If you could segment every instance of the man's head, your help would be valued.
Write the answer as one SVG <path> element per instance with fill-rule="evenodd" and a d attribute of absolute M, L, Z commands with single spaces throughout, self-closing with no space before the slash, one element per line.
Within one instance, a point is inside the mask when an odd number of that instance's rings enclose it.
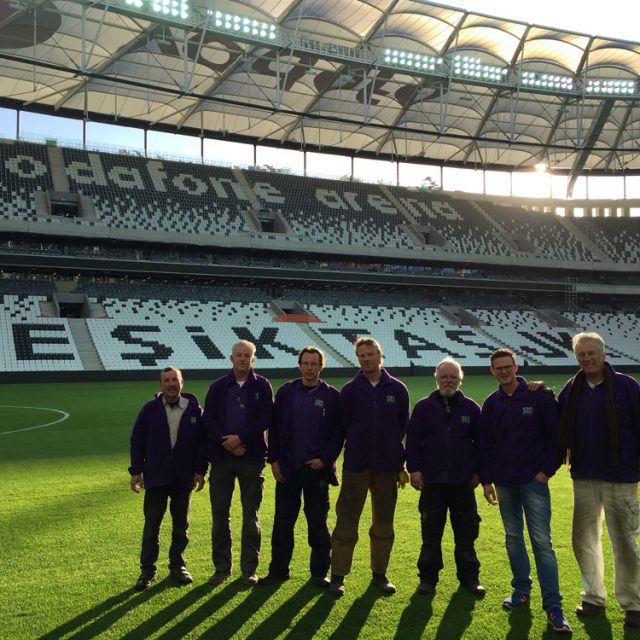
<path fill-rule="evenodd" d="M 233 345 L 230 358 L 236 379 L 242 380 L 246 379 L 255 359 L 256 346 L 252 342 L 245 340 L 240 340 Z"/>
<path fill-rule="evenodd" d="M 572 343 L 573 351 L 580 367 L 588 379 L 593 380 L 598 380 L 602 378 L 604 369 L 604 365 L 606 357 L 604 340 L 599 334 L 592 332 L 583 332 L 573 336 Z"/>
<path fill-rule="evenodd" d="M 325 355 L 318 347 L 312 346 L 306 346 L 299 352 L 298 359 L 298 364 L 304 386 L 317 386 L 319 377 L 325 363 Z"/>
<path fill-rule="evenodd" d="M 452 358 L 449 357 L 444 359 L 436 366 L 434 374 L 437 387 L 441 395 L 446 398 L 454 397 L 462 382 L 464 375 L 461 365 Z"/>
<path fill-rule="evenodd" d="M 505 348 L 498 348 L 490 355 L 491 363 L 491 367 L 490 371 L 502 386 L 507 387 L 511 386 L 515 383 L 518 366 L 515 359 L 515 354 L 511 349 Z"/>
<path fill-rule="evenodd" d="M 179 398 L 183 385 L 183 379 L 181 371 L 178 367 L 168 366 L 161 370 L 160 375 L 160 388 L 165 399 L 169 402 L 175 402 Z"/>
<path fill-rule="evenodd" d="M 360 337 L 355 342 L 355 352 L 362 370 L 364 374 L 374 374 L 380 371 L 382 367 L 382 360 L 383 356 L 381 347 L 378 341 L 371 337 Z"/>

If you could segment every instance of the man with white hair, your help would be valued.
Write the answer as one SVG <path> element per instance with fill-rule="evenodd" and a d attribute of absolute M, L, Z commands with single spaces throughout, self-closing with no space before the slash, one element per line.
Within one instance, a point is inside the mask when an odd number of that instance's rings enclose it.
<path fill-rule="evenodd" d="M 466 397 L 460 389 L 464 375 L 460 364 L 452 358 L 445 358 L 436 366 L 434 374 L 437 389 L 416 404 L 409 423 L 406 448 L 407 465 L 413 487 L 420 491 L 419 510 L 421 518 L 422 544 L 418 565 L 420 581 L 417 592 L 428 596 L 435 591 L 439 572 L 443 567 L 441 544 L 448 510 L 454 535 L 457 576 L 462 586 L 476 596 L 485 596 L 485 589 L 479 583 L 479 561 L 473 544 L 479 535 L 479 518 L 474 491 L 479 482 L 478 467 L 477 432 L 480 408 L 476 402 Z"/>
<path fill-rule="evenodd" d="M 604 339 L 597 333 L 582 332 L 573 337 L 573 349 L 580 371 L 567 382 L 559 397 L 561 411 L 560 432 L 560 448 L 563 459 L 568 460 L 574 487 L 573 549 L 580 568 L 583 587 L 582 602 L 575 611 L 581 617 L 595 616 L 604 611 L 606 594 L 601 536 L 604 515 L 613 548 L 616 598 L 625 612 L 625 627 L 640 628 L 640 549 L 637 542 L 640 526 L 637 486 L 640 478 L 640 385 L 632 377 L 616 372 L 606 360 Z"/>
<path fill-rule="evenodd" d="M 267 379 L 254 372 L 256 346 L 249 341 L 240 340 L 233 345 L 230 358 L 232 365 L 231 372 L 211 383 L 205 402 L 203 419 L 208 438 L 208 457 L 212 464 L 210 478 L 210 496 L 212 512 L 212 558 L 215 570 L 208 583 L 219 586 L 229 578 L 232 566 L 232 542 L 230 526 L 230 509 L 236 478 L 239 485 L 242 510 L 242 525 L 240 563 L 243 583 L 247 586 L 254 586 L 258 580 L 256 573 L 260 554 L 261 536 L 258 511 L 262 500 L 264 479 L 262 472 L 265 463 L 267 446 L 265 432 L 271 422 L 273 407 L 272 387 Z"/>

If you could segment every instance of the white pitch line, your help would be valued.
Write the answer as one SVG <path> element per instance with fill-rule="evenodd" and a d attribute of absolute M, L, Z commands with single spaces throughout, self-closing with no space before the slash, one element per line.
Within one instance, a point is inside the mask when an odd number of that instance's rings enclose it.
<path fill-rule="evenodd" d="M 47 411 L 54 412 L 62 415 L 62 417 L 52 422 L 10 431 L 0 432 L 0 436 L 5 435 L 32 430 L 38 429 L 53 425 L 62 422 L 70 417 L 70 414 L 64 411 L 50 408 L 7 405 L 0 405 L 0 408 L 6 408 L 27 409 Z"/>

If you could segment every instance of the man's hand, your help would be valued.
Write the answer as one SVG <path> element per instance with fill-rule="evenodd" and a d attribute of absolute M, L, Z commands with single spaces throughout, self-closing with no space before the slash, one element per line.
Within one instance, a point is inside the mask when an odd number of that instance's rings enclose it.
<path fill-rule="evenodd" d="M 285 482 L 285 478 L 281 470 L 280 466 L 278 462 L 273 462 L 271 465 L 273 475 L 276 481 L 281 483 Z"/>
<path fill-rule="evenodd" d="M 130 486 L 132 491 L 136 493 L 140 493 L 140 491 L 144 486 L 143 480 L 141 474 L 132 475 L 130 479 Z"/>
<path fill-rule="evenodd" d="M 410 473 L 410 482 L 412 487 L 420 492 L 424 487 L 424 481 L 422 473 L 419 471 Z"/>
<path fill-rule="evenodd" d="M 492 484 L 486 484 L 482 486 L 484 491 L 484 496 L 487 502 L 491 505 L 497 505 L 497 499 L 496 495 L 495 490 Z"/>
<path fill-rule="evenodd" d="M 479 484 L 479 475 L 476 473 L 474 473 L 471 478 L 469 482 L 469 484 L 474 490 Z"/>
<path fill-rule="evenodd" d="M 194 474 L 193 483 L 193 487 L 196 491 L 197 492 L 202 490 L 205 484 L 205 476 L 201 474 L 196 473 Z"/>
<path fill-rule="evenodd" d="M 235 435 L 223 435 L 222 438 L 222 445 L 227 451 L 232 452 L 238 447 L 243 445 L 243 444 L 239 436 Z"/>
<path fill-rule="evenodd" d="M 246 447 L 242 444 L 237 447 L 230 452 L 236 457 L 240 457 L 246 454 Z"/>
<path fill-rule="evenodd" d="M 326 466 L 322 460 L 318 458 L 314 458 L 314 459 L 309 460 L 306 464 L 310 466 L 313 470 L 318 471 L 324 469 Z"/>
<path fill-rule="evenodd" d="M 547 390 L 548 388 L 545 382 L 543 381 L 530 381 L 527 383 L 527 387 L 529 391 L 536 391 L 540 389 L 544 389 Z"/>
<path fill-rule="evenodd" d="M 549 476 L 547 476 L 544 472 L 540 471 L 534 477 L 534 479 L 541 483 L 546 484 L 548 484 L 549 480 Z"/>

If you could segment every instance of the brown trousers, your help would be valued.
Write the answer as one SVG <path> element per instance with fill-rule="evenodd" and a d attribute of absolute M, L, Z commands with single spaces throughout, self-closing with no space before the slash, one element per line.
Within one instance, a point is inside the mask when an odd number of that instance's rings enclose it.
<path fill-rule="evenodd" d="M 336 505 L 337 522 L 332 535 L 332 557 L 331 566 L 333 575 L 346 576 L 351 570 L 354 550 L 358 539 L 358 526 L 368 491 L 371 491 L 372 523 L 369 531 L 371 555 L 371 568 L 373 573 L 386 574 L 394 539 L 393 521 L 397 497 L 398 471 L 390 472 L 365 470 L 360 472 L 343 471 L 341 488 Z"/>

